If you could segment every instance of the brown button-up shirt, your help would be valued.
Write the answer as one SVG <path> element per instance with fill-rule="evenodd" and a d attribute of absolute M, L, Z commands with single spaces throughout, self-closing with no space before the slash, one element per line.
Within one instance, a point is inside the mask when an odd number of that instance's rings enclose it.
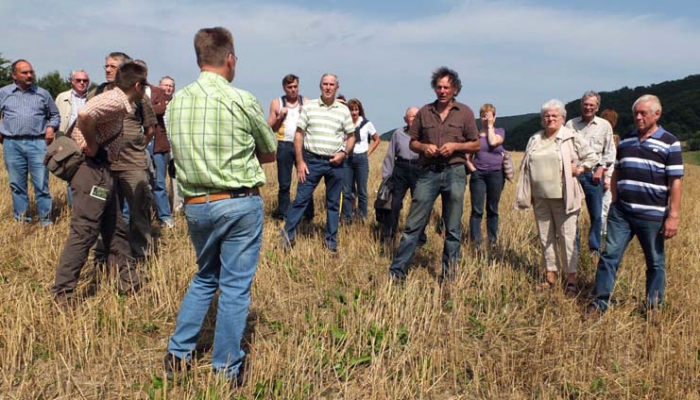
<path fill-rule="evenodd" d="M 146 149 L 148 145 L 145 140 L 144 129 L 158 124 L 150 99 L 145 95 L 140 105 L 132 105 L 132 111 L 126 114 L 123 121 L 123 141 L 118 160 L 111 165 L 111 170 L 116 171 L 122 171 L 143 170 L 147 168 L 149 155 Z"/>
<path fill-rule="evenodd" d="M 446 119 L 442 120 L 436 108 L 438 101 L 422 106 L 407 134 L 413 139 L 425 144 L 434 144 L 439 148 L 446 143 L 452 142 L 461 143 L 478 140 L 479 136 L 473 111 L 466 105 L 455 101 L 452 106 Z M 419 160 L 419 165 L 440 164 L 466 164 L 466 152 L 456 151 L 449 157 L 439 157 L 429 158 L 421 153 Z"/>

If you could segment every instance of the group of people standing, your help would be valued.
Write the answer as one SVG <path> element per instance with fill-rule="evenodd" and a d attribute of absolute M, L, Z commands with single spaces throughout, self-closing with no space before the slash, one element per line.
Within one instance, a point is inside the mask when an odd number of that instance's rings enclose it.
<path fill-rule="evenodd" d="M 101 234 L 106 262 L 120 269 L 119 291 L 135 294 L 141 286 L 133 261 L 148 245 L 148 239 L 128 241 L 128 229 L 122 211 L 127 203 L 133 222 L 152 193 L 146 173 L 146 148 L 155 134 L 155 191 L 164 190 L 166 155 L 172 150 L 175 173 L 183 200 L 189 235 L 195 250 L 198 267 L 184 298 L 163 364 L 168 377 L 188 370 L 207 311 L 216 292 L 220 291 L 212 357 L 213 370 L 240 385 L 245 351 L 240 347 L 262 240 L 263 204 L 259 188 L 267 181 L 261 164 L 276 162 L 279 186 L 276 218 L 285 221 L 281 234 L 282 249 L 292 251 L 300 221 L 314 218 L 313 195 L 322 178 L 325 184 L 326 218 L 322 245 L 333 254 L 338 253 L 338 225 L 367 217 L 368 156 L 377 148 L 379 137 L 358 99 L 338 100 L 339 78 L 329 72 L 320 77 L 320 97 L 312 100 L 299 94 L 299 78 L 289 74 L 281 81 L 285 94 L 272 101 L 267 119 L 253 94 L 231 86 L 238 63 L 232 34 L 223 27 L 199 29 L 193 41 L 200 74 L 197 80 L 173 95 L 174 81 L 166 76 L 161 82 L 162 89 L 148 85 L 146 63 L 133 61 L 123 53 L 111 53 L 105 61 L 106 83 L 87 95 L 88 76 L 83 70 L 71 74 L 72 92 L 59 96 L 59 104 L 72 106 L 60 112 L 47 92 L 34 86 L 31 65 L 22 59 L 11 66 L 16 84 L 0 89 L 0 111 L 5 116 L 0 129 L 13 197 L 13 217 L 22 222 L 26 216 L 26 176 L 28 167 L 34 182 L 41 224 L 48 225 L 52 200 L 40 196 L 49 176 L 36 158 L 60 129 L 80 144 L 86 158 L 70 182 L 73 204 L 69 236 L 61 256 L 52 292 L 58 303 L 70 302 L 90 249 Z M 633 236 L 639 238 L 647 263 L 647 307 L 657 308 L 663 299 L 665 281 L 664 240 L 677 235 L 683 167 L 678 139 L 657 124 L 662 110 L 658 97 L 643 95 L 632 106 L 636 128 L 615 147 L 610 123 L 596 116 L 601 97 L 588 91 L 581 100 L 582 116 L 565 124 L 566 110 L 561 101 L 551 100 L 541 105 L 542 129 L 531 137 L 521 166 L 516 191 L 516 209 L 533 207 L 544 255 L 545 281 L 541 288 L 553 288 L 564 271 L 566 294 L 577 295 L 578 214 L 584 197 L 592 220 L 588 243 L 590 254 L 600 257 L 589 314 L 607 309 L 622 255 Z M 411 190 L 411 207 L 388 273 L 394 283 L 407 280 L 411 258 L 418 247 L 426 241 L 425 230 L 437 196 L 441 196 L 444 239 L 441 285 L 451 285 L 461 257 L 462 216 L 468 176 L 472 208 L 469 220 L 469 240 L 480 249 L 482 241 L 481 225 L 485 207 L 488 244 L 494 248 L 498 241 L 498 207 L 505 180 L 503 162 L 505 132 L 496 126 L 496 107 L 486 103 L 480 108 L 481 130 L 470 107 L 456 100 L 463 87 L 457 72 L 443 66 L 434 71 L 430 82 L 437 99 L 421 107 L 409 107 L 404 118 L 406 126 L 395 131 L 382 165 L 382 177 L 393 181 L 392 211 L 381 230 L 384 241 L 393 243 L 405 194 Z M 612 194 L 604 247 L 601 238 L 604 189 Z M 171 226 L 173 216 L 157 207 L 163 227 Z M 293 202 L 290 191 L 293 177 L 299 182 Z M 157 205 L 168 198 L 155 194 Z"/>

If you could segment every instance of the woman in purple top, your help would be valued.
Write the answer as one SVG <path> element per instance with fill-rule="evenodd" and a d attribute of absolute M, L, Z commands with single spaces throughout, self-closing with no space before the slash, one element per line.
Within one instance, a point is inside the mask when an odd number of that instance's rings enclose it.
<path fill-rule="evenodd" d="M 486 220 L 488 240 L 491 246 L 496 245 L 498 234 L 498 207 L 505 180 L 502 164 L 503 160 L 503 144 L 505 137 L 505 131 L 501 128 L 495 128 L 496 110 L 492 104 L 485 103 L 480 109 L 481 128 L 480 133 L 480 151 L 474 155 L 470 155 L 467 160 L 467 167 L 471 173 L 469 185 L 471 201 L 471 214 L 469 224 L 469 239 L 479 249 L 482 241 L 481 225 L 484 209 L 485 199 L 487 214 Z"/>

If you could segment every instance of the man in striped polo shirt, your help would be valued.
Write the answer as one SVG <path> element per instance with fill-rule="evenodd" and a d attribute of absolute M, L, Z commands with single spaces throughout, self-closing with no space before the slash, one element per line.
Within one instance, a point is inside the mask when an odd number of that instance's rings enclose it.
<path fill-rule="evenodd" d="M 592 302 L 586 310 L 587 315 L 608 309 L 618 269 L 624 253 L 633 236 L 637 237 L 645 256 L 647 266 L 646 275 L 646 298 L 643 310 L 657 308 L 663 300 L 665 284 L 665 240 L 673 237 L 678 233 L 681 196 L 681 180 L 683 169 L 680 141 L 657 124 L 663 110 L 659 99 L 652 95 L 643 95 L 635 102 L 632 108 L 636 129 L 620 142 L 611 183 L 612 201 L 608 215 L 606 245 L 598 264 Z"/>
<path fill-rule="evenodd" d="M 284 249 L 289 249 L 295 241 L 295 231 L 313 194 L 322 177 L 326 186 L 327 220 L 324 232 L 324 246 L 332 252 L 337 254 L 337 235 L 339 219 L 340 197 L 343 181 L 343 161 L 352 150 L 355 142 L 354 127 L 349 109 L 335 98 L 339 86 L 337 76 L 326 72 L 322 77 L 320 83 L 321 97 L 305 104 L 301 111 L 294 139 L 297 173 L 299 184 L 295 200 L 288 212 L 283 234 L 282 242 Z"/>

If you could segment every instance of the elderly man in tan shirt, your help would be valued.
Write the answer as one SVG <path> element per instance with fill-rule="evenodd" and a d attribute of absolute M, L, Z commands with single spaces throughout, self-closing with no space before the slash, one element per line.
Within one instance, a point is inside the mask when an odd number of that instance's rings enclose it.
<path fill-rule="evenodd" d="M 605 176 L 610 177 L 612 173 L 612 167 L 615 161 L 616 151 L 614 143 L 612 127 L 608 121 L 597 116 L 600 104 L 600 95 L 594 91 L 588 91 L 581 97 L 581 116 L 570 120 L 566 123 L 566 127 L 572 130 L 583 137 L 599 158 L 597 165 L 592 171 L 587 171 L 577 177 L 584 191 L 586 203 L 591 223 L 588 239 L 589 252 L 593 256 L 599 257 L 601 248 L 602 224 L 602 209 L 604 190 L 608 189 L 605 185 Z M 576 248 L 580 248 L 580 232 L 577 230 Z"/>

